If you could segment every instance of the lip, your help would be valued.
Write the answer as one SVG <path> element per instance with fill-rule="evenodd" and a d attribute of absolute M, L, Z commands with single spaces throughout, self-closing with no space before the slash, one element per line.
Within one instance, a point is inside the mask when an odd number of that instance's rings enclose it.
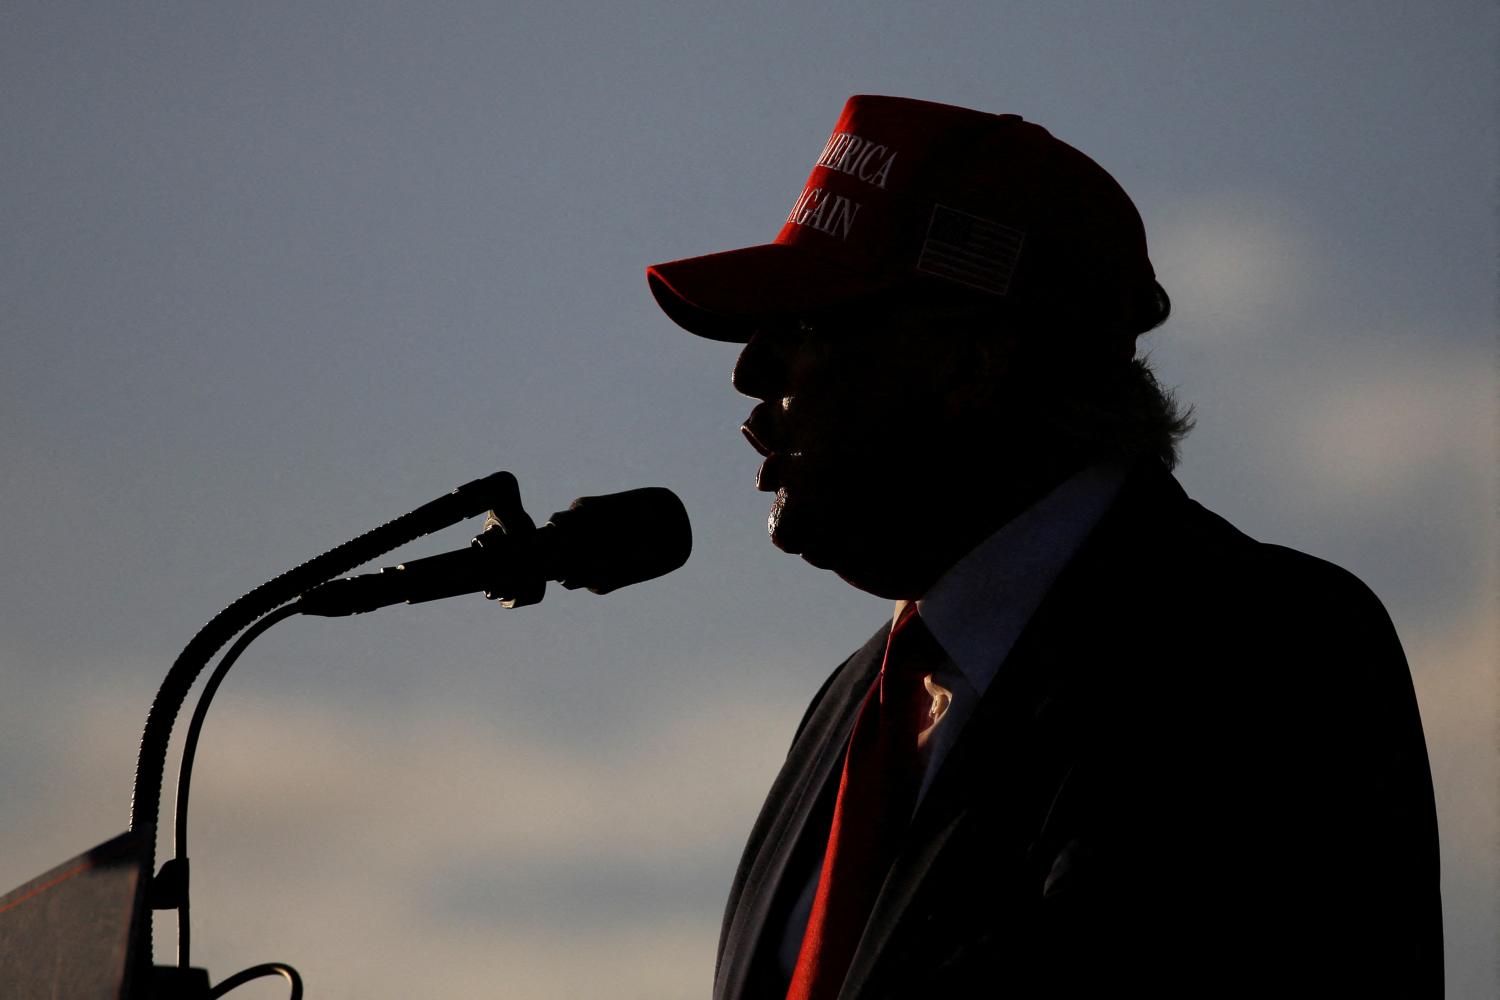
<path fill-rule="evenodd" d="M 757 471 L 756 489 L 765 492 L 775 492 L 783 486 L 787 463 L 794 456 L 789 452 L 780 450 L 786 442 L 785 428 L 781 419 L 784 409 L 767 400 L 755 407 L 743 423 L 740 429 L 748 444 L 764 459 Z"/>
<path fill-rule="evenodd" d="M 767 401 L 755 406 L 743 422 L 740 429 L 747 441 L 756 452 L 764 457 L 768 457 L 778 451 L 785 450 L 786 436 L 784 422 L 784 409 Z"/>
<path fill-rule="evenodd" d="M 783 486 L 783 477 L 788 456 L 773 453 L 768 455 L 758 468 L 756 482 L 756 490 L 763 492 L 775 492 Z"/>
<path fill-rule="evenodd" d="M 754 430 L 751 419 L 747 419 L 740 429 L 743 436 L 753 449 L 764 458 L 769 458 L 774 452 Z"/>

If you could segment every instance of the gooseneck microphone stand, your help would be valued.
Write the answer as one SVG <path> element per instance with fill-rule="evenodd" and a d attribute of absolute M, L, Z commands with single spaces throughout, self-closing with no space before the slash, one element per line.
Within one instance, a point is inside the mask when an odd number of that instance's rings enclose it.
<path fill-rule="evenodd" d="M 242 596 L 203 626 L 172 664 L 152 703 L 140 741 L 129 831 L 0 897 L 0 999 L 64 996 L 77 1000 L 216 1000 L 252 979 L 278 974 L 291 983 L 291 1000 L 302 998 L 301 976 L 284 962 L 249 967 L 211 987 L 207 970 L 191 966 L 187 805 L 196 748 L 207 710 L 226 672 L 256 637 L 294 613 L 337 618 L 399 603 L 418 603 L 477 591 L 509 608 L 539 602 L 549 579 L 599 595 L 676 570 L 691 551 L 691 528 L 679 498 L 658 486 L 577 500 L 539 529 L 522 507 L 515 477 L 504 471 L 470 483 L 300 565 Z M 204 686 L 184 739 L 175 805 L 174 854 L 154 875 L 159 812 L 168 747 L 176 717 L 207 661 L 238 635 Z M 347 578 L 340 575 L 411 541 L 487 511 L 490 517 L 470 547 Z M 153 964 L 153 911 L 177 910 L 178 950 L 176 965 Z"/>
<path fill-rule="evenodd" d="M 516 477 L 505 471 L 470 483 L 304 563 L 245 594 L 209 621 L 179 654 L 162 683 L 150 709 L 141 738 L 133 792 L 130 831 L 144 855 L 144 871 L 153 871 L 161 794 L 168 747 L 174 722 L 193 684 L 211 657 L 237 634 L 260 619 L 263 623 L 256 633 L 295 612 L 292 606 L 276 612 L 309 590 L 413 540 L 492 510 L 531 524 L 521 507 Z M 134 946 L 135 963 L 129 991 L 130 1000 L 207 1000 L 261 975 L 280 974 L 291 980 L 294 998 L 301 995 L 300 981 L 295 972 L 278 963 L 247 969 L 206 993 L 207 972 L 189 968 L 187 947 L 180 949 L 178 966 L 154 967 L 151 910 L 178 909 L 180 928 L 185 926 L 188 897 L 188 861 L 185 853 L 173 858 L 150 882 L 147 892 L 148 910 L 143 916 Z M 178 848 L 185 848 L 185 781 L 179 795 Z M 212 689 L 206 690 L 190 734 L 194 744 Z M 190 779 L 192 746 L 187 746 L 183 779 Z M 234 661 L 227 655 L 218 676 Z M 234 651 L 234 656 L 247 645 L 251 636 Z"/>
<path fill-rule="evenodd" d="M 208 991 L 206 987 L 206 970 L 194 970 L 191 963 L 191 923 L 188 862 L 188 808 L 193 768 L 198 742 L 209 707 L 224 677 L 248 646 L 272 626 L 302 611 L 300 598 L 266 614 L 241 634 L 213 671 L 200 694 L 184 738 L 176 790 L 173 829 L 173 854 L 164 864 L 153 885 L 173 887 L 161 893 L 177 906 L 177 969 L 153 967 L 153 976 L 158 984 L 157 993 L 186 994 L 185 1000 L 207 993 L 210 998 L 229 992 L 232 980 L 236 985 L 264 975 L 279 974 L 288 979 L 292 987 L 291 1000 L 301 1000 L 301 977 L 292 967 L 283 963 L 270 963 L 246 970 Z"/>

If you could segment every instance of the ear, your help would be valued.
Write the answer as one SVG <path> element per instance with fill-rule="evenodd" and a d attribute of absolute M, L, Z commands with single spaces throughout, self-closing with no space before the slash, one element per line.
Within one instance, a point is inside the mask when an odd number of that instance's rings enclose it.
<path fill-rule="evenodd" d="M 997 330 L 972 338 L 971 355 L 975 374 L 991 385 L 1002 379 L 1009 373 L 1017 348 L 1017 335 L 1012 331 Z"/>
<path fill-rule="evenodd" d="M 1016 353 L 1016 334 L 1007 331 L 991 330 L 959 339 L 954 345 L 949 360 L 950 390 L 947 399 L 951 416 L 962 418 L 971 418 L 994 411 L 998 404 Z"/>

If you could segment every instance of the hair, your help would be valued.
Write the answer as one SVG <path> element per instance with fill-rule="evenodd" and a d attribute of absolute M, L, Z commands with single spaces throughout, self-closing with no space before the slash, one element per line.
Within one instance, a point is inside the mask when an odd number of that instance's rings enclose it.
<path fill-rule="evenodd" d="M 1194 426 L 1192 407 L 1181 405 L 1173 393 L 1161 384 L 1148 361 L 1134 356 L 1135 338 L 1165 322 L 1171 311 L 1170 299 L 1158 283 L 1151 297 L 1129 322 L 1100 322 L 1074 316 L 1063 318 L 1032 315 L 1021 320 L 1006 391 L 1045 445 L 1088 461 L 1114 454 L 1150 455 L 1172 470 L 1179 462 L 1179 444 Z"/>
<path fill-rule="evenodd" d="M 1031 412 L 1047 435 L 1073 452 L 1091 458 L 1114 454 L 1134 454 L 1152 456 L 1170 470 L 1179 462 L 1179 443 L 1194 426 L 1192 408 L 1182 406 L 1171 391 L 1161 385 L 1148 361 L 1133 358 L 1125 364 L 1080 380 L 1076 375 L 1032 380 L 1026 394 L 1033 405 Z M 1049 383 L 1050 391 L 1035 392 Z"/>

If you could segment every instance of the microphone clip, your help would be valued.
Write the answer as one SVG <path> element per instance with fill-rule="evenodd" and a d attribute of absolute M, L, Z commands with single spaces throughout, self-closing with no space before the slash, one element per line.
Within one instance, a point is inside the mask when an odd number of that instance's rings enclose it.
<path fill-rule="evenodd" d="M 488 512 L 482 532 L 472 540 L 472 545 L 481 549 L 496 549 L 504 539 L 508 558 L 520 557 L 524 564 L 537 565 L 535 556 L 537 527 L 522 505 L 517 484 L 513 480 L 507 487 L 498 491 L 494 508 Z M 497 601 L 507 609 L 532 605 L 540 602 L 545 594 L 546 580 L 540 572 L 511 579 L 508 595 L 491 590 L 484 590 L 484 598 Z"/>

